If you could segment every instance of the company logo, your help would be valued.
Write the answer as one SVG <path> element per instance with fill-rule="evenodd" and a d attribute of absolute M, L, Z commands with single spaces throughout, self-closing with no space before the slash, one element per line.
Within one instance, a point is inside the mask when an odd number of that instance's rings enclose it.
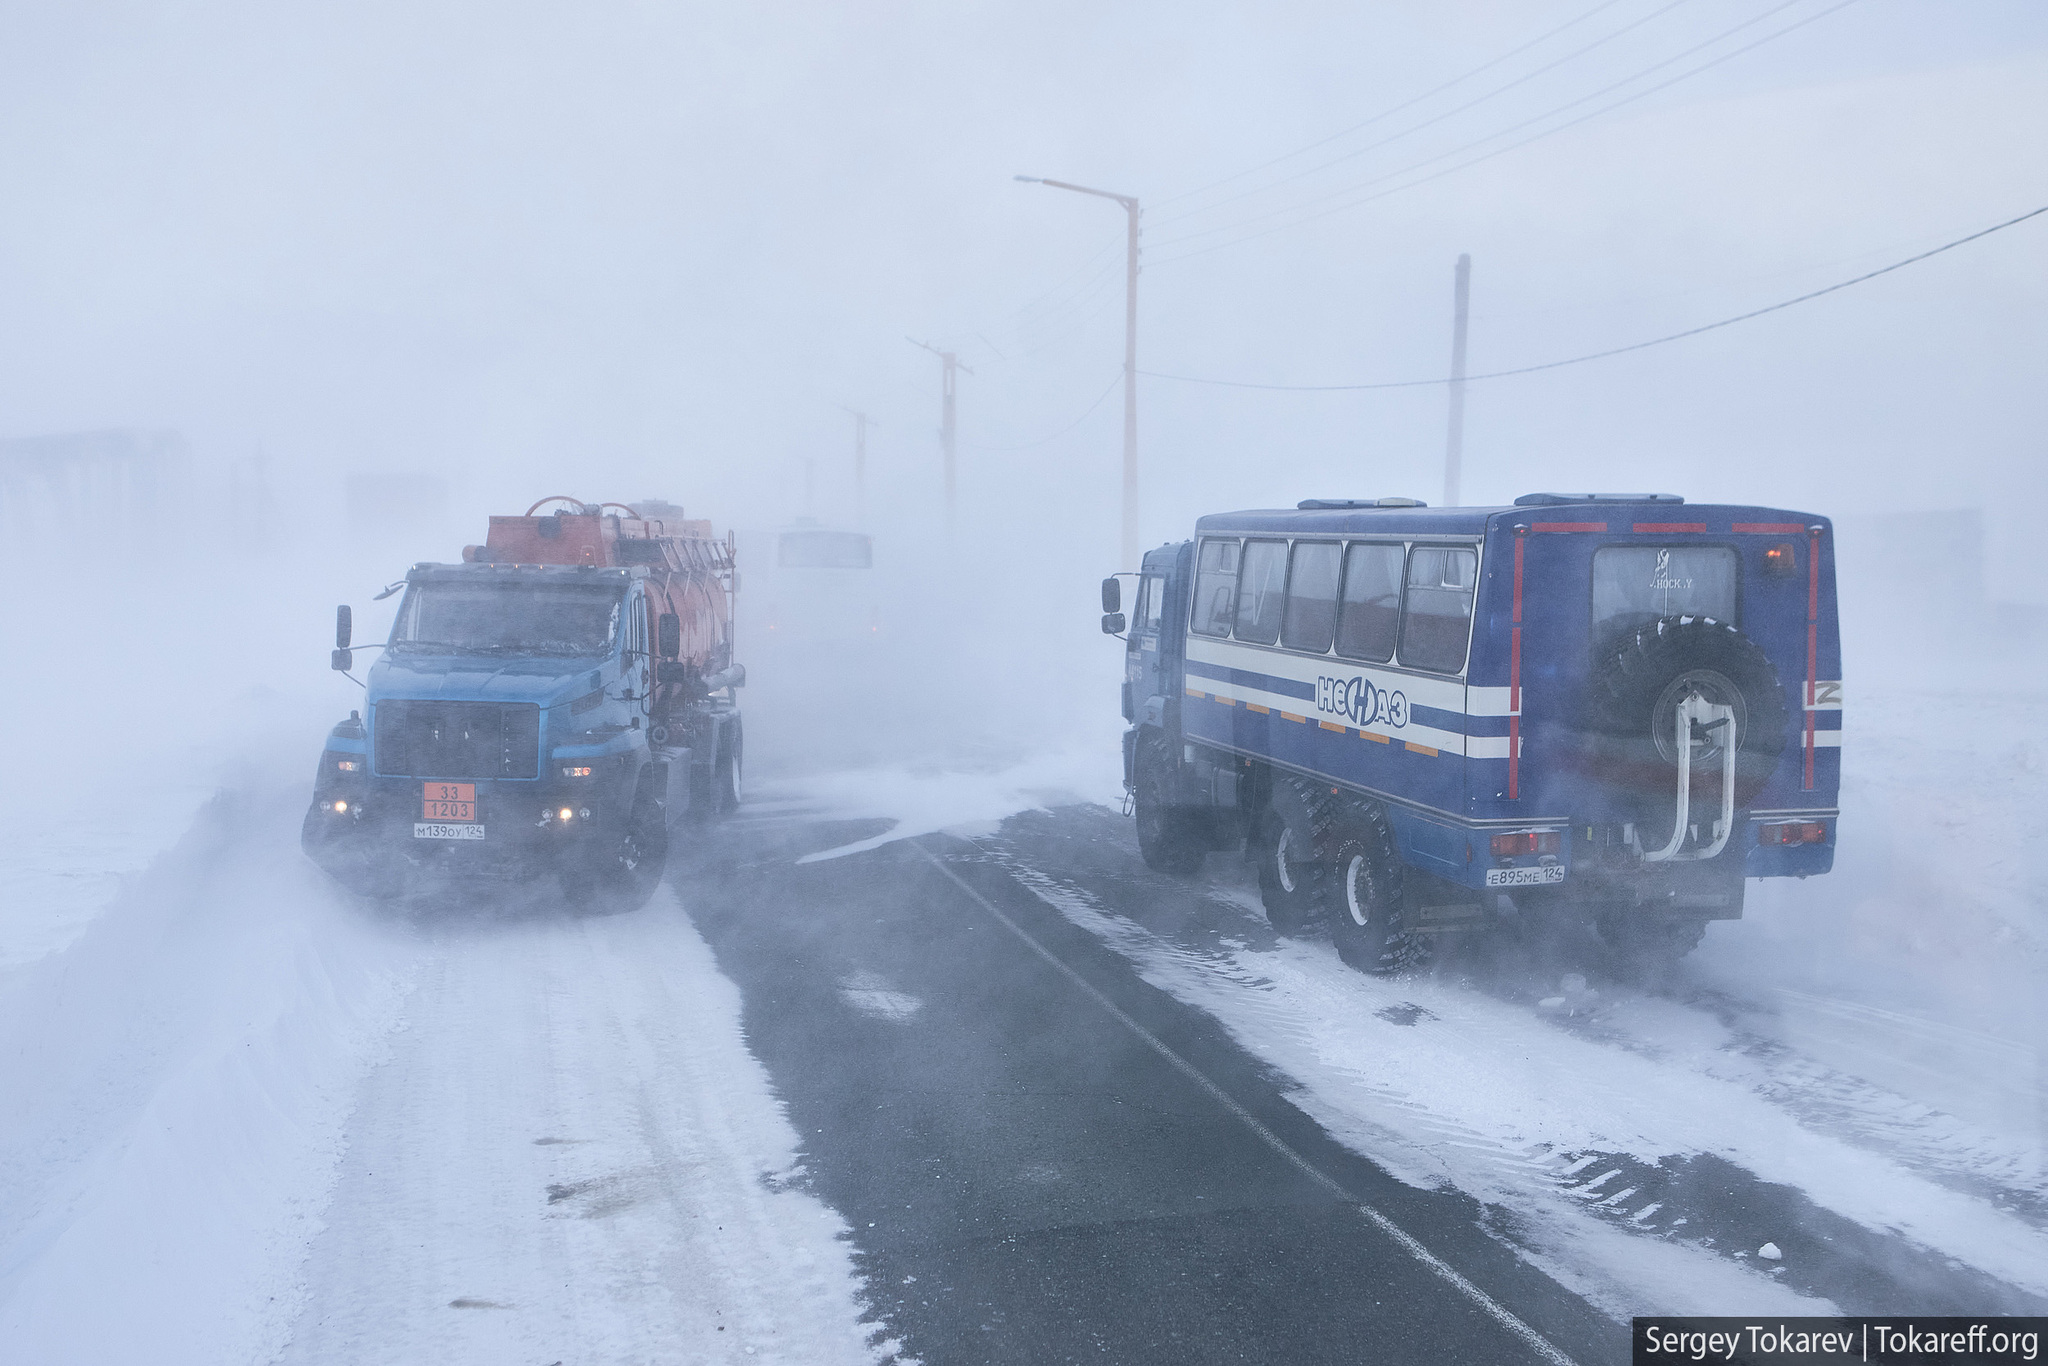
<path fill-rule="evenodd" d="M 1382 690 L 1365 677 L 1341 678 L 1318 676 L 1316 691 L 1316 705 L 1319 712 L 1341 716 L 1354 726 L 1384 725 L 1396 729 L 1405 727 L 1408 715 L 1408 700 L 1400 690 Z"/>

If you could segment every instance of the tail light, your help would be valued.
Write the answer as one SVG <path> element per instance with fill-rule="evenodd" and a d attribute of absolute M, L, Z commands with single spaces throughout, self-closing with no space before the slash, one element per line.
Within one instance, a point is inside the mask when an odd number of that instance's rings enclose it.
<path fill-rule="evenodd" d="M 1771 546 L 1764 553 L 1763 562 L 1766 572 L 1774 576 L 1789 576 L 1797 571 L 1796 548 L 1794 544 L 1787 542 Z"/>
<path fill-rule="evenodd" d="M 1503 858 L 1534 854 L 1556 854 L 1561 846 L 1561 835 L 1555 831 L 1524 831 L 1493 835 L 1490 840 L 1490 852 L 1494 858 Z"/>
<path fill-rule="evenodd" d="M 1759 828 L 1759 843 L 1766 846 L 1817 844 L 1825 841 L 1827 830 L 1825 822 L 1795 822 L 1765 825 Z"/>

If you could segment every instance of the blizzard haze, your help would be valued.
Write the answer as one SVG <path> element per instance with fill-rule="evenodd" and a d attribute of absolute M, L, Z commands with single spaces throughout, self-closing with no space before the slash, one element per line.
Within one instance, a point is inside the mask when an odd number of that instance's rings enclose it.
<path fill-rule="evenodd" d="M 1324 4 L 113 4 L 0 6 L 0 529 L 16 552 L 0 618 L 5 750 L 48 763 L 0 797 L 0 1092 L 26 1100 L 0 1109 L 0 1335 L 113 1362 L 164 1342 L 165 1360 L 344 1361 L 355 1351 L 545 1352 L 587 1330 L 604 1360 L 663 1350 L 674 1321 L 786 1361 L 890 1358 L 855 1217 L 797 1178 L 807 1150 L 726 955 L 688 920 L 436 925 L 364 912 L 300 857 L 296 830 L 323 735 L 363 694 L 326 667 L 335 603 L 354 605 L 358 643 L 384 639 L 396 602 L 372 594 L 544 496 L 674 502 L 738 536 L 751 793 L 760 820 L 837 822 L 808 857 L 847 860 L 941 829 L 1000 843 L 1020 820 L 1121 802 L 1120 646 L 1097 633 L 1096 581 L 1119 569 L 1125 219 L 1115 204 L 1013 179 L 1043 176 L 1139 197 L 1139 544 L 1183 539 L 1200 514 L 1322 497 L 1443 496 L 1445 388 L 1322 389 L 1446 376 L 1455 259 L 1472 256 L 1469 371 L 1513 370 L 1662 337 L 1818 291 L 2048 205 L 2048 10 L 2016 0 Z M 1081 878 L 994 853 L 1056 913 L 1293 1084 L 1314 1122 L 1407 1185 L 1501 1202 L 1556 1238 L 1531 1259 L 1600 1311 L 1834 1312 L 1839 1293 L 1664 1242 L 1651 1269 L 1559 1215 L 1501 1153 L 1714 1154 L 1845 1220 L 2048 1303 L 2048 913 L 2028 862 L 2048 809 L 2048 594 L 2030 513 L 2048 491 L 2048 214 L 1807 304 L 1631 354 L 1467 386 L 1461 502 L 1493 505 L 1534 490 L 1647 489 L 1836 518 L 1848 720 L 1837 871 L 1756 889 L 1743 922 L 1716 925 L 1668 992 L 1622 995 L 1600 1024 L 1517 1034 L 1551 982 L 1482 964 L 1392 994 L 1252 925 L 1185 942 Z M 467 1225 L 441 1260 L 378 1241 L 381 1211 L 430 1202 L 484 1120 L 406 1089 L 472 1085 L 433 1039 L 478 1047 L 530 1003 L 520 973 L 581 1032 L 494 1057 L 473 1094 L 546 1116 L 516 1155 L 445 1198 L 482 1207 L 515 1179 L 599 1203 L 614 1157 L 635 1195 L 616 1244 L 580 1225 L 498 1267 L 513 1226 Z M 1339 1057 L 1369 992 L 1567 1069 L 1607 1048 L 1659 1095 L 1727 1096 L 1755 1125 L 1667 1125 L 1567 1089 L 1507 1125 L 1459 1092 L 1456 1053 L 1408 1055 L 1401 1099 Z M 800 518 L 874 535 L 864 632 L 797 631 L 763 558 Z M 552 1067 L 691 1077 L 714 1099 L 549 1090 Z M 944 504 L 937 349 L 959 357 L 957 496 Z M 334 1292 L 384 1275 L 438 1287 L 415 1319 Z M 149 481 L 112 486 L 49 473 L 101 451 L 144 452 Z M 546 1321 L 438 1314 L 445 1300 L 546 1302 Z M 712 1286 L 697 1298 L 603 1279 L 626 1263 Z M 746 1226 L 736 1249 L 648 1211 L 659 1207 Z M 619 1151 L 534 1145 L 581 1126 L 635 1134 Z M 102 1320 L 92 1285 L 102 1263 L 140 1288 Z M 802 1265 L 804 1313 L 780 1318 L 773 1273 Z M 1418 1157 L 1453 1130 L 1483 1155 L 1462 1166 Z M 599 978 L 618 1021 L 585 1021 L 577 983 Z M 632 1307 L 592 1330 L 576 1306 L 610 1296 Z M 1230 872 L 1203 905 L 1257 905 Z M 384 1160 L 417 1164 L 394 1194 L 371 1179 Z M 919 1001 L 865 976 L 847 999 Z M 868 416 L 865 485 L 854 483 L 855 413 Z"/>

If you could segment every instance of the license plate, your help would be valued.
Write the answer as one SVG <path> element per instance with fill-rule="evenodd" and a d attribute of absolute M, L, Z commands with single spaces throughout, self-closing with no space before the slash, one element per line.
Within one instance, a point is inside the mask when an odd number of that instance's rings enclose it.
<path fill-rule="evenodd" d="M 476 820 L 475 784 L 471 783 L 427 782 L 423 789 L 423 819 L 427 822 L 464 822 Z"/>
<path fill-rule="evenodd" d="M 421 839 L 482 840 L 486 837 L 483 824 L 427 822 L 415 822 L 414 837 Z"/>
<path fill-rule="evenodd" d="M 1565 880 L 1567 869 L 1560 864 L 1527 868 L 1509 868 L 1491 869 L 1486 872 L 1485 885 L 1489 887 L 1504 886 L 1530 886 L 1560 883 Z"/>

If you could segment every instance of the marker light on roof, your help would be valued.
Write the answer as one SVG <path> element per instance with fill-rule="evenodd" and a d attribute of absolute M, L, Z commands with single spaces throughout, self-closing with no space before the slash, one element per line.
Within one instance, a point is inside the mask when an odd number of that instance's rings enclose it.
<path fill-rule="evenodd" d="M 1774 545 L 1765 551 L 1763 559 L 1766 571 L 1774 576 L 1789 576 L 1797 571 L 1796 548 L 1792 543 L 1787 542 Z"/>

